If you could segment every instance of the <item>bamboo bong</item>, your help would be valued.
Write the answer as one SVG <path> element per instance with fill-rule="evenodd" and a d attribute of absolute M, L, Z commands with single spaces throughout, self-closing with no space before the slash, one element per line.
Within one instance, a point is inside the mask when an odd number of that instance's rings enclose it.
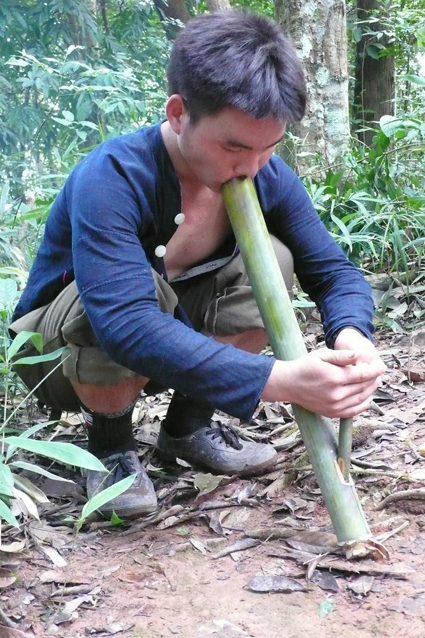
<path fill-rule="evenodd" d="M 222 189 L 223 198 L 234 232 L 274 355 L 279 359 L 292 360 L 304 355 L 306 349 L 275 254 L 252 180 L 248 178 L 236 178 L 225 184 Z M 367 545 L 371 539 L 371 533 L 347 467 L 342 472 L 338 461 L 339 453 L 334 429 L 330 420 L 307 410 L 297 405 L 293 405 L 294 414 L 334 527 L 338 542 L 344 546 Z M 346 448 L 351 445 L 350 438 L 346 436 L 348 423 L 344 423 Z"/>

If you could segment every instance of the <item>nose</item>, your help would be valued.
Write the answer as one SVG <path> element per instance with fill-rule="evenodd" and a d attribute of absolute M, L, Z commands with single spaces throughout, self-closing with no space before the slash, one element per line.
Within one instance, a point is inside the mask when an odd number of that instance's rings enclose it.
<path fill-rule="evenodd" d="M 261 158 L 258 154 L 250 153 L 248 156 L 248 154 L 243 157 L 238 158 L 238 161 L 234 168 L 235 175 L 239 177 L 247 177 L 254 178 L 258 172 L 262 165 L 261 162 Z"/>

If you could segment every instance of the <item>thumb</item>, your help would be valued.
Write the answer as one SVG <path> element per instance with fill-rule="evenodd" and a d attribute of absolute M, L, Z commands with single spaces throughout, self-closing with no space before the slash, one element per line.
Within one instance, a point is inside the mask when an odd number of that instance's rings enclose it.
<path fill-rule="evenodd" d="M 326 362 L 333 365 L 342 366 L 353 365 L 356 361 L 356 352 L 349 350 L 337 350 L 325 349 L 322 351 L 317 351 L 321 359 Z"/>

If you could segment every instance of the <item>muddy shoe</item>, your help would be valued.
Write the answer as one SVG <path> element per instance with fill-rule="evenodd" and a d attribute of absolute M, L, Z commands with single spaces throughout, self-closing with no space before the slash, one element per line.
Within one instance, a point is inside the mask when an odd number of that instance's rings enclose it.
<path fill-rule="evenodd" d="M 276 461 L 277 453 L 271 445 L 252 442 L 240 437 L 233 431 L 219 422 L 213 422 L 207 426 L 193 433 L 180 438 L 171 437 L 162 427 L 157 442 L 157 449 L 160 455 L 168 460 L 173 460 L 177 457 L 215 473 L 236 474 L 243 476 L 248 476 L 262 472 Z"/>
<path fill-rule="evenodd" d="M 114 454 L 100 460 L 111 474 L 90 470 L 87 474 L 87 495 L 89 499 L 105 489 L 132 474 L 138 474 L 130 489 L 99 508 L 100 512 L 106 516 L 111 516 L 113 511 L 121 518 L 132 518 L 153 512 L 157 507 L 157 501 L 153 485 L 140 463 L 137 455 L 133 450 Z"/>

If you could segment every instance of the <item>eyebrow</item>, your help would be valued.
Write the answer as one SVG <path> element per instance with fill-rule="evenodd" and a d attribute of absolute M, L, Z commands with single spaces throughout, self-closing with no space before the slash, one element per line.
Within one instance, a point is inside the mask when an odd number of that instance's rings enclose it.
<path fill-rule="evenodd" d="M 236 147 L 248 150 L 252 150 L 252 146 L 246 145 L 236 140 L 231 139 L 226 142 L 226 146 Z M 265 147 L 266 149 L 274 146 L 278 144 L 283 139 L 284 135 L 282 135 L 277 141 Z"/>

